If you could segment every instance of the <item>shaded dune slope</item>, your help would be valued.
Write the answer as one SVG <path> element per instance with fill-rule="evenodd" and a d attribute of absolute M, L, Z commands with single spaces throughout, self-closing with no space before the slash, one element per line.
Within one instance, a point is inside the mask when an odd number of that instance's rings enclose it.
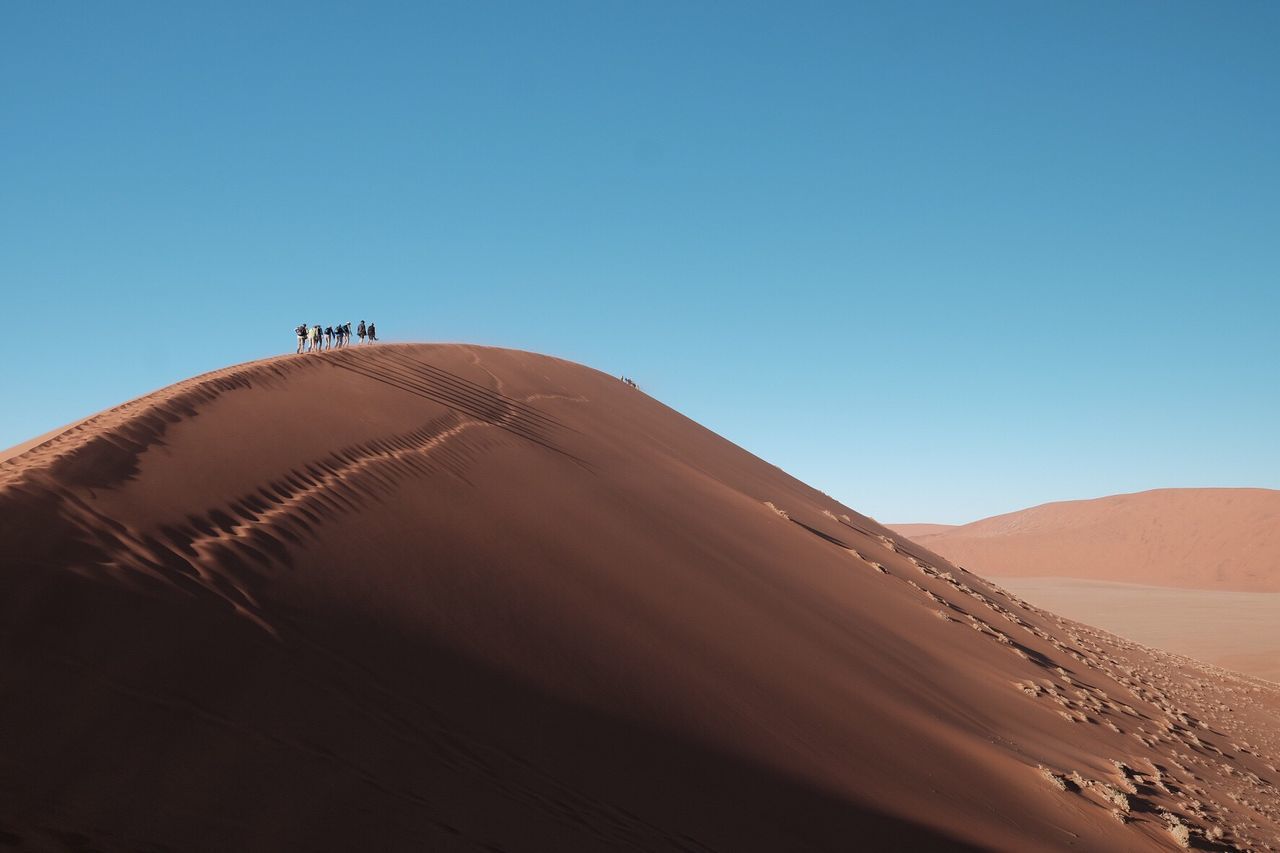
<path fill-rule="evenodd" d="M 1192 588 L 1280 592 L 1280 490 L 1215 488 L 1211 489 L 1165 489 L 1086 500 L 1052 503 L 937 531 L 933 525 L 895 525 L 895 529 L 977 572 L 991 576 L 1026 577 L 1055 576 Z"/>
<path fill-rule="evenodd" d="M 821 494 L 607 375 L 546 356 L 476 347 L 403 345 L 274 359 L 207 374 L 99 415 L 0 464 L 0 847 L 37 850 L 485 850 L 1170 849 L 1181 832 L 1202 848 L 1276 844 L 1276 687 L 1137 646 L 1034 608 Z"/>

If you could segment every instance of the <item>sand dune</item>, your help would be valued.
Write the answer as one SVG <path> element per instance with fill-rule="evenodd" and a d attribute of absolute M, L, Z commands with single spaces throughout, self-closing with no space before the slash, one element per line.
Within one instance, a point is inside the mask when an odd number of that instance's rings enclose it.
<path fill-rule="evenodd" d="M 895 524 L 891 526 L 894 531 L 908 538 L 915 539 L 926 536 L 941 534 L 953 529 L 956 525 L 921 523 L 915 524 Z"/>
<path fill-rule="evenodd" d="M 463 346 L 385 346 L 255 362 L 199 377 L 94 417 L 0 464 L 0 845 L 33 850 L 846 850 L 850 849 L 1169 850 L 1180 843 L 1227 850 L 1280 843 L 1278 688 L 1137 645 L 1038 610 L 817 492 L 611 377 L 552 357 Z"/>
<path fill-rule="evenodd" d="M 892 525 L 895 530 L 982 575 L 1015 577 L 1063 577 L 1191 588 L 1280 592 L 1280 491 L 1261 489 L 1166 489 L 1087 500 L 1053 503 L 936 531 L 932 525 Z"/>

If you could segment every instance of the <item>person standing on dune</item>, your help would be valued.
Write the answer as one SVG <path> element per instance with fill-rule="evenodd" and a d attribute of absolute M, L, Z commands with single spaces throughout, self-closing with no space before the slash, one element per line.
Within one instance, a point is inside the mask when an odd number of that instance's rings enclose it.
<path fill-rule="evenodd" d="M 358 325 L 356 330 L 361 344 L 365 343 L 367 332 L 365 321 L 361 320 Z"/>
<path fill-rule="evenodd" d="M 307 336 L 307 326 L 304 324 L 300 324 L 295 329 L 295 333 L 297 337 L 297 353 L 302 353 L 305 347 Z"/>
<path fill-rule="evenodd" d="M 376 334 L 376 328 L 374 323 L 370 322 L 368 326 L 368 338 L 370 343 L 377 341 Z"/>

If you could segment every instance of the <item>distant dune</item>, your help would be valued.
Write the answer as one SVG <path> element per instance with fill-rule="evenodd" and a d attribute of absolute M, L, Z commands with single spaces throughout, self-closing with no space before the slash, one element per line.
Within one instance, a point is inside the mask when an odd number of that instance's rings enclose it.
<path fill-rule="evenodd" d="M 1280 491 L 1261 489 L 1167 489 L 1088 500 L 1052 503 L 955 527 L 929 531 L 933 525 L 895 525 L 894 529 L 969 569 L 988 576 L 1025 577 L 1051 576 L 1192 588 L 1246 591 L 1280 591 Z"/>
<path fill-rule="evenodd" d="M 87 419 L 0 464 L 0 846 L 25 851 L 727 851 L 989 849 L 1008 851 L 1242 849 L 1280 844 L 1280 689 L 1138 645 L 1031 606 L 816 491 L 606 374 L 550 357 L 467 346 L 394 345 L 271 359 L 200 376 Z"/>
<path fill-rule="evenodd" d="M 914 539 L 925 536 L 940 534 L 952 530 L 956 525 L 936 524 L 920 523 L 918 524 L 895 524 L 890 526 L 894 531 L 910 538 Z"/>

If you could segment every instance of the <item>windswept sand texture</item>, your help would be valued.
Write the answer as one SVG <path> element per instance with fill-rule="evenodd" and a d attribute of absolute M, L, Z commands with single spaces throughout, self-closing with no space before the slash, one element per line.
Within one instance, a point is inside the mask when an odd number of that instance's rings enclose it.
<path fill-rule="evenodd" d="M 0 465 L 0 847 L 35 850 L 888 850 L 975 847 L 1009 850 L 1269 849 L 1280 842 L 1278 688 L 1123 641 L 1030 606 L 815 491 L 611 377 L 554 358 L 467 346 L 383 346 L 269 360 L 199 377 L 90 419 Z"/>
<path fill-rule="evenodd" d="M 1052 503 L 953 527 L 913 524 L 894 525 L 893 529 L 984 576 L 1025 577 L 1065 577 L 1202 589 L 1280 592 L 1280 491 L 1264 489 L 1166 489 L 1087 500 Z"/>

